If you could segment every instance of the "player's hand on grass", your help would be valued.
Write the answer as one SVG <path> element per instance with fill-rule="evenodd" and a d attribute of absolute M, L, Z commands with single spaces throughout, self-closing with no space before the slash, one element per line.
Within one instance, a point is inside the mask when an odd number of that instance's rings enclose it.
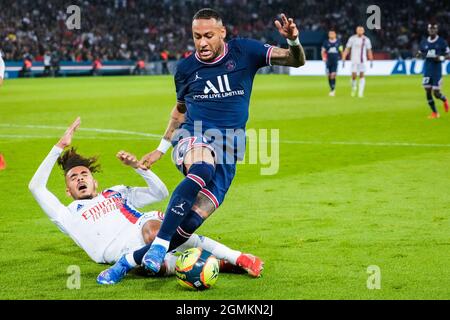
<path fill-rule="evenodd" d="M 139 168 L 139 162 L 136 156 L 128 152 L 124 151 L 119 151 L 116 156 L 122 163 L 135 169 Z"/>
<path fill-rule="evenodd" d="M 296 40 L 299 34 L 299 32 L 292 18 L 287 18 L 285 14 L 281 13 L 281 19 L 282 23 L 281 23 L 277 20 L 274 21 L 276 27 L 281 35 L 285 38 L 292 40 Z"/>
<path fill-rule="evenodd" d="M 143 156 L 143 157 L 139 162 L 139 167 L 143 169 L 145 169 L 149 168 L 165 154 L 158 150 L 155 150 L 151 152 Z"/>
<path fill-rule="evenodd" d="M 75 121 L 70 125 L 64 134 L 60 139 L 56 145 L 57 146 L 62 149 L 63 149 L 71 144 L 72 139 L 73 135 L 78 128 L 79 128 L 81 121 L 80 117 L 77 117 Z"/>

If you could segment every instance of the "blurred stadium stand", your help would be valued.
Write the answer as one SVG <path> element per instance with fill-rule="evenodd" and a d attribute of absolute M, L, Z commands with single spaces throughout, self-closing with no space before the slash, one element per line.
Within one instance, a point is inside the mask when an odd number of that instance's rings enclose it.
<path fill-rule="evenodd" d="M 70 0 L 0 0 L 0 46 L 5 60 L 21 62 L 27 57 L 33 60 L 33 70 L 43 62 L 46 53 L 65 63 L 82 62 L 89 65 L 97 56 L 105 66 L 118 64 L 129 65 L 128 70 L 132 73 L 135 61 L 142 58 L 146 63 L 147 73 L 160 73 L 161 52 L 168 51 L 170 61 L 176 60 L 194 49 L 190 29 L 192 15 L 203 6 L 217 9 L 223 16 L 229 39 L 237 36 L 254 38 L 268 43 L 286 47 L 286 42 L 272 25 L 278 13 L 283 12 L 294 18 L 300 29 L 301 37 L 308 59 L 320 59 L 320 47 L 329 29 L 334 28 L 344 43 L 358 24 L 366 25 L 366 9 L 373 1 L 326 0 L 322 1 L 307 0 L 303 1 L 289 0 L 176 0 Z M 408 0 L 388 1 L 383 0 L 374 2 L 381 8 L 381 30 L 366 30 L 373 43 L 376 59 L 407 59 L 413 57 L 420 41 L 426 34 L 426 26 L 430 21 L 440 23 L 440 35 L 449 40 L 448 24 L 450 13 L 447 0 Z M 67 18 L 66 7 L 74 4 L 81 7 L 81 30 L 68 30 L 65 24 Z M 167 66 L 171 72 L 174 66 L 170 62 Z"/>

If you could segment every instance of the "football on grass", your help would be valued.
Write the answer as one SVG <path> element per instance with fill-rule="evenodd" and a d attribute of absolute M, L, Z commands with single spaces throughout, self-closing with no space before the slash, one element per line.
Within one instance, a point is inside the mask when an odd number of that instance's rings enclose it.
<path fill-rule="evenodd" d="M 209 252 L 200 248 L 192 248 L 183 252 L 178 258 L 176 264 L 176 272 L 177 282 L 183 287 L 191 289 L 204 290 L 209 288 L 216 283 L 219 273 L 219 263 L 216 257 Z"/>

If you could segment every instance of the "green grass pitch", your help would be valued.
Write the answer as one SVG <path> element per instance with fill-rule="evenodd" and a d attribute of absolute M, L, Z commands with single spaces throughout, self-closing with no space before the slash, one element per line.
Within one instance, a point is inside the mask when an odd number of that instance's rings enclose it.
<path fill-rule="evenodd" d="M 349 77 L 338 77 L 336 98 L 329 97 L 326 77 L 293 77 L 277 75 L 257 75 L 254 84 L 248 128 L 280 129 L 280 167 L 277 175 L 260 176 L 261 165 L 241 164 L 223 206 L 197 231 L 242 251 L 256 254 L 265 260 L 264 276 L 258 280 L 242 275 L 221 274 L 215 287 L 204 292 L 190 292 L 180 287 L 173 278 L 143 278 L 133 274 L 117 285 L 109 287 L 98 286 L 94 279 L 106 266 L 92 263 L 87 255 L 53 225 L 31 196 L 27 185 L 38 166 L 64 130 L 53 127 L 66 127 L 79 114 L 82 118 L 82 128 L 97 128 L 163 134 L 175 99 L 172 77 L 112 77 L 8 80 L 0 90 L 0 151 L 6 157 L 7 169 L 0 172 L 0 299 L 418 299 L 448 299 L 450 295 L 450 114 L 442 113 L 442 102 L 437 102 L 442 118 L 435 120 L 426 119 L 429 112 L 419 76 L 368 77 L 364 99 L 351 98 Z M 116 184 L 143 185 L 142 179 L 115 159 L 115 153 L 122 149 L 141 155 L 156 147 L 159 139 L 135 134 L 124 134 L 79 130 L 73 142 L 84 155 L 100 155 L 103 171 L 96 176 L 102 189 Z M 182 177 L 167 156 L 153 167 L 172 192 Z M 55 169 L 47 186 L 67 205 L 70 201 L 64 194 L 64 181 L 61 172 Z M 69 265 L 78 265 L 81 271 L 81 290 L 69 290 L 66 286 Z M 369 290 L 367 267 L 377 265 L 381 272 L 381 289 Z M 147 208 L 165 210 L 166 201 Z M 450 95 L 449 81 L 445 80 L 444 93 Z"/>

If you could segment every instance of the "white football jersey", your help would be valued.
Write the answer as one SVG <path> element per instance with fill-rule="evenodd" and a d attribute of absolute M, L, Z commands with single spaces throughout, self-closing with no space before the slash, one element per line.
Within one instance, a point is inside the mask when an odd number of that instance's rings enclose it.
<path fill-rule="evenodd" d="M 63 150 L 55 146 L 40 166 L 30 183 L 29 187 L 36 200 L 51 220 L 62 231 L 69 236 L 97 263 L 111 263 L 117 260 L 123 254 L 139 248 L 145 245 L 141 229 L 147 220 L 163 220 L 162 212 L 154 211 L 143 214 L 136 209 L 161 200 L 168 196 L 167 189 L 163 182 L 150 170 L 135 170 L 147 181 L 148 187 L 127 187 L 123 185 L 114 186 L 100 193 L 92 199 L 76 200 L 66 207 L 45 187 L 54 164 Z"/>
<path fill-rule="evenodd" d="M 349 39 L 345 47 L 351 49 L 351 59 L 352 63 L 365 63 L 367 60 L 367 50 L 372 49 L 372 47 L 370 39 L 364 35 L 360 37 L 356 35 L 352 35 Z"/>

